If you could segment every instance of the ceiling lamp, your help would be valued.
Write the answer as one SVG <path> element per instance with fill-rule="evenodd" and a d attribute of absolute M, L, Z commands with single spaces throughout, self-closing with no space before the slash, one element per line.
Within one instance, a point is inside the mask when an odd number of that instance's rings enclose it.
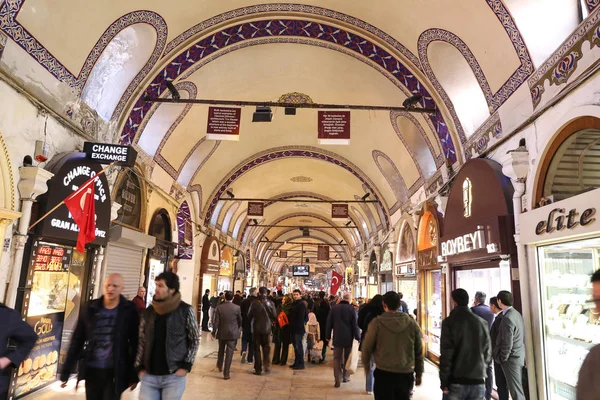
<path fill-rule="evenodd" d="M 417 93 L 412 96 L 405 99 L 403 103 L 403 107 L 409 109 L 413 107 L 421 101 L 423 97 L 421 94 Z"/>
<path fill-rule="evenodd" d="M 257 105 L 256 110 L 253 114 L 252 122 L 271 122 L 273 116 L 272 111 L 270 107 L 264 107 L 258 106 Z"/>
<path fill-rule="evenodd" d="M 285 107 L 285 115 L 296 115 L 296 107 Z"/>

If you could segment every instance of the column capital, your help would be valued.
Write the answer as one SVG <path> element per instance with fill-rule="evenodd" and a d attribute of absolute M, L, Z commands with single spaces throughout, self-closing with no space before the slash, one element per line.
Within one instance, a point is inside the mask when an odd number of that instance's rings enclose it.
<path fill-rule="evenodd" d="M 21 200 L 29 199 L 33 200 L 38 196 L 44 193 L 48 190 L 47 181 L 55 175 L 50 172 L 40 167 L 20 167 L 19 170 L 20 180 L 18 184 L 18 188 Z"/>
<path fill-rule="evenodd" d="M 14 222 L 16 220 L 21 217 L 21 212 L 5 209 L 0 209 L 0 226 L 7 226 Z"/>
<path fill-rule="evenodd" d="M 529 170 L 529 153 L 524 146 L 509 152 L 500 159 L 503 174 L 508 177 L 514 182 L 523 182 L 526 180 Z"/>

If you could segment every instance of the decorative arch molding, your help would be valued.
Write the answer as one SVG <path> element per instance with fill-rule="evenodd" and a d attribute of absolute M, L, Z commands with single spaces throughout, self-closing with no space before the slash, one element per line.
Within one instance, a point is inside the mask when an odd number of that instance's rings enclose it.
<path fill-rule="evenodd" d="M 401 225 L 400 233 L 398 238 L 396 254 L 394 258 L 397 263 L 416 261 L 416 244 L 417 240 L 416 231 L 414 227 L 413 222 L 410 218 L 403 218 L 403 221 Z"/>
<path fill-rule="evenodd" d="M 184 79 L 189 69 L 194 67 L 198 62 L 201 66 L 218 56 L 255 44 L 258 40 L 266 38 L 268 42 L 277 42 L 277 39 L 283 39 L 289 43 L 298 43 L 313 44 L 317 42 L 327 44 L 323 47 L 335 50 L 344 49 L 346 54 L 351 54 L 358 59 L 368 61 L 369 66 L 375 64 L 392 76 L 395 83 L 404 87 L 403 92 L 408 95 L 418 93 L 423 96 L 422 105 L 426 107 L 437 108 L 435 101 L 423 83 L 397 58 L 379 45 L 370 41 L 367 37 L 356 34 L 343 27 L 313 20 L 286 19 L 282 18 L 239 23 L 208 35 L 186 48 L 177 49 L 181 52 L 173 58 L 163 67 L 133 105 L 129 116 L 121 119 L 124 123 L 120 137 L 120 144 L 129 144 L 135 140 L 141 124 L 151 105 L 143 99 L 147 96 L 154 97 L 160 96 L 166 89 L 166 82 Z M 452 164 L 457 160 L 457 153 L 448 127 L 439 109 L 436 113 L 428 116 L 435 127 L 446 157 Z"/>
<path fill-rule="evenodd" d="M 456 35 L 446 30 L 437 28 L 428 29 L 421 34 L 418 40 L 418 54 L 423 71 L 448 108 L 448 109 L 462 143 L 466 142 L 466 136 L 450 98 L 437 79 L 429 63 L 427 52 L 428 46 L 435 41 L 441 41 L 449 44 L 456 48 L 463 56 L 471 68 L 488 104 L 490 114 L 494 113 L 527 79 L 534 71 L 533 62 L 527 49 L 526 45 L 508 11 L 501 0 L 486 0 L 498 17 L 508 34 L 521 64 L 505 82 L 496 93 L 492 93 L 484 73 L 475 57 L 467 45 Z"/>
<path fill-rule="evenodd" d="M 330 201 L 334 199 L 329 198 L 329 197 L 318 195 L 312 192 L 293 192 L 289 193 L 284 193 L 272 198 L 271 200 L 263 204 L 265 209 L 271 205 L 275 204 L 277 200 L 286 200 L 296 198 L 305 198 Z M 247 230 L 249 226 L 247 221 L 243 225 L 242 233 L 241 233 L 240 237 L 244 237 Z M 356 226 L 357 217 L 355 215 L 354 217 L 350 215 L 349 218 Z M 357 229 L 360 240 L 365 240 L 360 233 L 360 229 Z"/>
<path fill-rule="evenodd" d="M 185 239 L 186 229 L 193 229 L 192 227 L 186 228 L 186 224 L 189 222 L 191 226 L 192 218 L 188 203 L 185 199 L 180 206 L 177 212 L 178 245 L 178 258 L 181 259 L 188 260 L 192 259 L 193 255 L 194 245 L 185 245 Z M 192 235 L 193 238 L 193 232 Z"/>
<path fill-rule="evenodd" d="M 315 229 L 313 230 L 325 235 L 329 237 L 334 241 L 328 242 L 324 239 L 320 237 L 312 236 L 309 238 L 320 241 L 325 244 L 329 245 L 340 257 L 340 261 L 345 262 L 346 260 L 344 256 L 348 257 L 348 254 L 343 251 L 341 251 L 336 247 L 339 247 L 336 242 L 336 238 L 332 234 L 320 229 Z M 266 265 L 268 265 L 274 252 L 278 251 L 284 244 L 277 244 L 277 246 L 268 253 L 270 254 L 264 253 L 261 261 Z M 296 229 L 289 229 L 282 232 L 276 236 L 273 240 L 276 240 L 280 238 L 284 235 L 295 230 Z M 287 241 L 291 241 L 303 238 L 303 236 L 299 235 L 288 238 Z"/>
<path fill-rule="evenodd" d="M 167 37 L 167 25 L 164 19 L 157 13 L 146 10 L 133 11 L 124 15 L 112 23 L 101 36 L 90 52 L 77 76 L 66 67 L 52 54 L 24 27 L 17 20 L 17 16 L 25 0 L 13 0 L 0 3 L 0 13 L 1 29 L 16 43 L 58 80 L 67 84 L 80 95 L 94 66 L 110 41 L 124 29 L 132 25 L 142 23 L 150 25 L 157 31 L 157 39 L 154 49 L 150 58 L 129 85 L 114 111 L 112 118 L 118 116 L 135 90 L 150 71 L 165 49 Z"/>
<path fill-rule="evenodd" d="M 186 189 L 190 194 L 195 211 L 194 215 L 196 216 L 195 222 L 197 221 L 199 216 L 201 215 L 202 203 L 202 189 L 201 185 L 197 184 L 190 186 Z M 194 192 L 197 197 L 197 200 L 194 199 Z"/>
<path fill-rule="evenodd" d="M 234 215 L 238 210 L 242 204 L 242 202 L 240 201 L 236 201 L 230 206 L 225 215 L 223 219 L 223 223 L 221 224 L 222 228 L 222 232 L 226 233 L 226 234 L 230 231 L 230 227 L 231 221 Z"/>
<path fill-rule="evenodd" d="M 9 210 L 15 210 L 15 178 L 9 151 L 1 133 L 0 134 L 0 148 L 2 151 L 2 155 L 0 158 L 0 190 L 3 190 L 0 194 L 0 209 Z"/>
<path fill-rule="evenodd" d="M 270 149 L 253 156 L 247 159 L 234 168 L 232 173 L 222 180 L 217 189 L 215 189 L 211 195 L 204 214 L 204 222 L 207 226 L 211 222 L 211 217 L 217 206 L 218 200 L 233 183 L 237 179 L 247 172 L 265 163 L 288 158 L 305 158 L 321 160 L 342 167 L 353 175 L 364 185 L 365 185 L 384 210 L 388 210 L 381 195 L 375 190 L 376 186 L 359 168 L 346 159 L 332 152 L 313 147 L 288 146 Z M 389 226 L 389 216 L 387 212 L 384 212 L 385 226 Z"/>
<path fill-rule="evenodd" d="M 441 153 L 438 157 L 435 156 L 436 152 L 434 147 L 429 137 L 426 133 L 423 127 L 416 117 L 410 113 L 405 111 L 390 111 L 390 118 L 392 126 L 398 137 L 403 143 L 411 155 L 416 165 L 419 165 L 418 158 L 414 153 L 413 149 L 409 145 L 400 131 L 398 124 L 398 118 L 405 118 L 412 122 L 419 132 L 426 144 L 438 168 L 444 164 L 444 157 Z M 435 132 L 434 128 L 430 126 L 431 130 Z M 427 123 L 431 121 L 426 119 Z"/>
<path fill-rule="evenodd" d="M 272 222 L 271 225 L 275 225 L 288 219 L 299 217 L 309 217 L 317 219 L 329 225 L 334 226 L 332 222 L 328 219 L 321 216 L 317 214 L 311 213 L 297 213 L 295 214 L 289 214 L 279 218 Z M 264 238 L 266 234 L 271 228 L 265 228 L 261 231 L 257 232 L 256 238 L 257 237 L 256 243 L 260 243 L 260 241 Z M 340 229 L 336 229 L 336 230 L 344 240 L 348 244 L 348 239 L 344 233 Z M 244 243 L 247 243 L 249 238 L 245 238 Z"/>
<path fill-rule="evenodd" d="M 217 269 L 220 267 L 221 257 L 221 249 L 219 241 L 216 236 L 210 236 L 206 238 L 202 247 L 201 258 L 201 273 L 203 274 L 209 270 L 209 266 Z"/>
<path fill-rule="evenodd" d="M 393 213 L 407 201 L 409 197 L 409 192 L 404 180 L 392 159 L 380 150 L 373 150 L 372 155 L 374 161 L 381 174 L 383 175 L 394 194 L 397 202 L 390 208 L 390 213 Z M 385 168 L 380 159 L 385 160 L 389 165 L 390 171 Z M 419 167 L 419 170 L 421 177 L 417 182 L 422 183 L 422 174 Z"/>

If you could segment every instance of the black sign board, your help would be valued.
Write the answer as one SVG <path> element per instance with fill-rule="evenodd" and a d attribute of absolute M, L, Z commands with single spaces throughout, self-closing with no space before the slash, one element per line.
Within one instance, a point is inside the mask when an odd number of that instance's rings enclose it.
<path fill-rule="evenodd" d="M 116 220 L 124 224 L 134 228 L 139 229 L 140 227 L 141 211 L 142 207 L 142 194 L 140 182 L 136 175 L 129 171 L 125 171 L 123 177 L 118 182 L 118 187 L 114 201 L 122 206 L 118 212 L 118 216 Z"/>
<path fill-rule="evenodd" d="M 310 269 L 308 265 L 300 265 L 298 266 L 293 266 L 293 273 L 292 275 L 296 277 L 306 277 L 310 276 Z"/>
<path fill-rule="evenodd" d="M 84 142 L 84 151 L 88 160 L 102 164 L 109 164 L 114 162 L 118 165 L 132 167 L 135 165 L 137 155 L 137 151 L 131 146 L 127 146 L 114 144 L 100 143 Z"/>
<path fill-rule="evenodd" d="M 81 153 L 71 153 L 55 157 L 47 167 L 54 175 L 48 182 L 48 192 L 40 197 L 41 211 L 40 215 L 51 209 L 65 199 L 89 179 L 102 170 L 102 166 L 86 159 L 85 154 Z M 37 233 L 41 236 L 69 241 L 76 243 L 79 229 L 65 205 L 61 205 L 40 223 Z M 108 234 L 111 212 L 111 205 L 109 187 L 105 174 L 101 174 L 95 182 L 96 239 L 92 243 L 98 245 L 106 245 L 108 238 Z"/>

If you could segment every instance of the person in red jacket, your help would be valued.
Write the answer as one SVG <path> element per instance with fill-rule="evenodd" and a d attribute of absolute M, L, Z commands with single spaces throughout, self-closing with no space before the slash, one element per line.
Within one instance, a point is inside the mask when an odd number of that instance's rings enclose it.
<path fill-rule="evenodd" d="M 146 304 L 145 300 L 146 294 L 146 288 L 142 286 L 138 288 L 137 294 L 132 300 L 135 305 L 139 315 L 141 315 L 146 308 Z"/>

